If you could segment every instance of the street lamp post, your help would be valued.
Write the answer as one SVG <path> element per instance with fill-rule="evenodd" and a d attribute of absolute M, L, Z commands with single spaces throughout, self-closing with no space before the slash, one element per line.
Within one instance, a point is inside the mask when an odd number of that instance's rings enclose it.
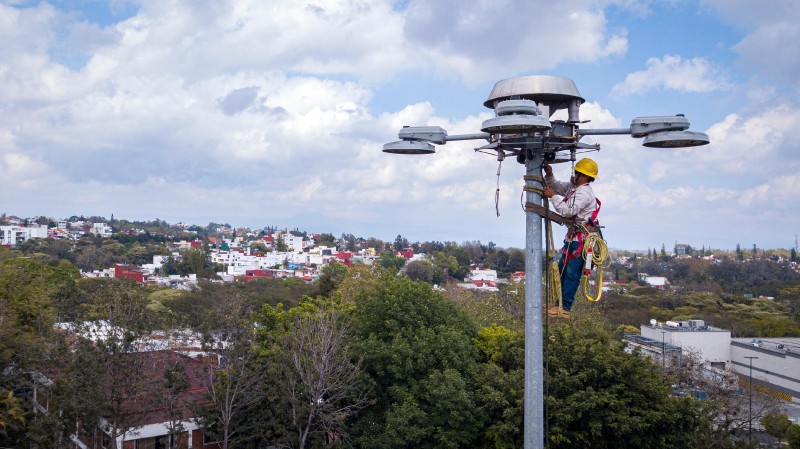
<path fill-rule="evenodd" d="M 442 145 L 450 141 L 485 140 L 486 144 L 475 149 L 495 153 L 500 162 L 510 155 L 526 167 L 526 231 L 525 294 L 524 449 L 537 449 L 545 447 L 543 385 L 544 379 L 542 293 L 543 257 L 542 250 L 542 217 L 536 212 L 542 209 L 542 195 L 535 190 L 542 188 L 542 164 L 575 161 L 576 150 L 600 150 L 599 144 L 586 144 L 579 141 L 586 135 L 630 135 L 635 138 L 644 138 L 643 145 L 652 148 L 672 148 L 704 145 L 710 142 L 708 136 L 702 133 L 688 131 L 689 122 L 683 115 L 634 118 L 629 128 L 603 129 L 580 129 L 579 109 L 584 100 L 571 79 L 554 76 L 527 76 L 502 80 L 496 83 L 484 105 L 495 111 L 496 116 L 483 122 L 480 133 L 461 135 L 448 135 L 445 129 L 437 126 L 403 127 L 397 135 L 401 140 L 383 145 L 383 151 L 387 153 L 416 155 L 436 153 L 434 144 Z M 559 110 L 567 110 L 568 120 L 551 120 L 551 116 Z"/>
<path fill-rule="evenodd" d="M 665 360 L 666 356 L 665 343 L 665 336 L 666 332 L 662 330 L 661 335 L 662 333 L 662 372 L 665 372 Z"/>
<path fill-rule="evenodd" d="M 752 437 L 752 401 L 753 391 L 752 377 L 753 359 L 759 359 L 755 356 L 745 356 L 745 358 L 749 359 L 749 382 L 748 386 L 749 390 L 749 402 L 748 437 L 748 441 L 751 441 Z"/>

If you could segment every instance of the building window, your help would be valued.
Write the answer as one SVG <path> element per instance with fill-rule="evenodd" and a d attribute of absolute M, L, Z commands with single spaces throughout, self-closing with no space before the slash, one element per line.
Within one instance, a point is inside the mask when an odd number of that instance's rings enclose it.
<path fill-rule="evenodd" d="M 170 445 L 169 443 L 170 437 L 169 435 L 160 436 L 154 437 L 135 440 L 135 449 L 169 449 Z"/>
<path fill-rule="evenodd" d="M 104 449 L 110 449 L 114 447 L 113 440 L 113 438 L 107 433 L 106 432 L 101 430 L 100 435 L 101 433 L 101 447 Z"/>

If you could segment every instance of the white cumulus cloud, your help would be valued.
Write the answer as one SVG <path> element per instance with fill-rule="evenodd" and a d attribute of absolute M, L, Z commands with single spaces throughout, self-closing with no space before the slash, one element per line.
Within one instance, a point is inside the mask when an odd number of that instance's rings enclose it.
<path fill-rule="evenodd" d="M 696 57 L 688 60 L 676 55 L 666 55 L 661 58 L 650 57 L 646 62 L 646 69 L 628 74 L 623 82 L 615 84 L 612 90 L 612 94 L 620 96 L 643 93 L 651 90 L 662 89 L 673 90 L 681 92 L 708 92 L 730 88 L 730 84 L 726 79 L 722 71 L 705 58 Z"/>

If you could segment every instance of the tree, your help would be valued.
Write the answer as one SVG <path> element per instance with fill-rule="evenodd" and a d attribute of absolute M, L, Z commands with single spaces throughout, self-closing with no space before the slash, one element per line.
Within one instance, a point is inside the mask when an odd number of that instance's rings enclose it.
<path fill-rule="evenodd" d="M 408 247 L 409 243 L 407 239 L 403 238 L 402 236 L 398 234 L 394 241 L 394 250 L 397 251 L 401 251 Z"/>
<path fill-rule="evenodd" d="M 334 248 L 336 247 L 336 242 L 335 244 L 336 239 L 334 235 L 330 233 L 321 233 L 319 237 L 315 243 L 319 246 L 324 246 Z"/>
<path fill-rule="evenodd" d="M 280 348 L 272 354 L 272 366 L 275 371 L 274 381 L 278 400 L 286 411 L 284 420 L 288 420 L 283 438 L 289 446 L 301 449 L 307 447 L 312 437 L 325 438 L 329 436 L 343 437 L 343 422 L 368 405 L 366 385 L 360 377 L 360 360 L 352 361 L 350 355 L 350 323 L 339 309 L 322 303 L 309 313 L 295 312 L 296 317 L 287 323 L 287 332 L 280 336 Z"/>
<path fill-rule="evenodd" d="M 479 393 L 475 396 L 487 423 L 478 437 L 474 447 L 497 448 L 522 448 L 524 408 L 524 335 L 522 331 L 515 331 L 499 325 L 493 324 L 479 330 L 477 337 L 473 340 L 481 352 L 482 358 L 478 376 Z"/>
<path fill-rule="evenodd" d="M 422 260 L 415 260 L 408 263 L 405 268 L 405 273 L 411 280 L 431 283 L 433 279 L 434 268 L 430 262 Z"/>
<path fill-rule="evenodd" d="M 163 369 L 161 388 L 157 395 L 159 405 L 164 409 L 167 419 L 167 426 L 169 433 L 169 449 L 176 447 L 178 442 L 178 435 L 184 431 L 183 421 L 190 407 L 187 396 L 187 392 L 191 386 L 186 370 L 180 358 L 176 358 L 175 360 Z"/>
<path fill-rule="evenodd" d="M 208 403 L 197 410 L 200 423 L 218 438 L 224 449 L 249 438 L 245 431 L 247 416 L 253 412 L 264 399 L 264 371 L 254 339 L 254 325 L 251 314 L 242 294 L 225 295 L 223 290 L 223 299 L 213 314 L 213 319 L 203 329 L 204 348 L 216 357 L 206 359 L 203 377 Z"/>
<path fill-rule="evenodd" d="M 525 254 L 523 250 L 516 248 L 509 248 L 508 253 L 509 257 L 507 265 L 507 271 L 511 273 L 519 271 L 523 271 L 525 267 Z"/>
<path fill-rule="evenodd" d="M 434 284 L 441 285 L 452 279 L 452 277 L 458 270 L 458 260 L 453 256 L 449 255 L 442 251 L 431 253 L 430 257 L 430 261 L 434 268 L 433 281 Z"/>
<path fill-rule="evenodd" d="M 729 369 L 724 371 L 706 369 L 705 365 L 696 354 L 683 354 L 678 361 L 673 361 L 668 372 L 673 382 L 685 390 L 701 391 L 705 393 L 706 399 L 702 402 L 704 415 L 714 426 L 714 434 L 729 438 L 736 435 L 743 436 L 748 430 L 753 420 L 757 422 L 776 408 L 777 400 L 770 396 L 751 389 L 742 395 L 741 380 L 738 374 Z M 750 400 L 752 396 L 752 408 Z"/>
<path fill-rule="evenodd" d="M 788 436 L 789 429 L 792 423 L 785 414 L 777 412 L 769 412 L 758 421 L 763 425 L 766 432 L 778 440 L 778 446 L 782 445 L 782 441 Z"/>
<path fill-rule="evenodd" d="M 9 434 L 19 430 L 26 424 L 26 419 L 25 412 L 22 406 L 21 400 L 15 396 L 13 392 L 0 387 L 0 445 L 12 444 L 9 440 Z"/>
<path fill-rule="evenodd" d="M 471 341 L 476 334 L 476 328 L 466 315 L 428 284 L 416 283 L 405 277 L 392 276 L 382 279 L 371 288 L 363 291 L 355 298 L 353 356 L 363 359 L 362 369 L 374 385 L 374 404 L 361 412 L 351 423 L 350 429 L 355 447 L 374 448 L 416 447 L 421 448 L 447 448 L 466 447 L 474 440 L 483 420 L 476 398 L 477 386 L 475 376 L 478 353 Z"/>
<path fill-rule="evenodd" d="M 340 262 L 335 262 L 324 267 L 317 281 L 319 286 L 319 294 L 323 296 L 329 296 L 339 285 L 345 277 L 348 271 L 348 267 Z"/>
<path fill-rule="evenodd" d="M 258 241 L 255 242 L 250 243 L 250 249 L 251 253 L 256 254 L 263 254 L 269 251 L 268 250 L 267 246 L 262 242 Z"/>
<path fill-rule="evenodd" d="M 285 234 L 281 233 L 278 233 L 277 236 L 275 243 L 276 250 L 279 252 L 286 252 L 288 249 L 288 245 L 287 245 L 283 236 Z"/>
<path fill-rule="evenodd" d="M 647 358 L 625 353 L 620 343 L 610 340 L 607 332 L 593 321 L 577 321 L 573 327 L 561 326 L 554 329 L 548 352 L 548 376 L 549 440 L 552 448 L 582 447 L 603 448 L 683 447 L 698 438 L 698 434 L 710 428 L 710 424 L 703 419 L 698 401 L 686 398 L 669 397 L 669 385 L 658 369 Z"/>
<path fill-rule="evenodd" d="M 154 386 L 150 378 L 153 354 L 144 348 L 142 337 L 153 328 L 154 316 L 147 307 L 148 301 L 144 291 L 132 281 L 111 279 L 97 285 L 95 290 L 89 293 L 81 314 L 88 320 L 83 323 L 66 329 L 79 338 L 64 377 L 64 414 L 74 422 L 78 422 L 87 433 L 93 433 L 103 417 L 107 422 L 105 429 L 116 449 L 122 449 L 118 445 L 118 439 L 139 425 L 137 412 L 142 403 L 153 398 Z"/>
<path fill-rule="evenodd" d="M 395 274 L 404 266 L 407 261 L 404 257 L 397 256 L 392 252 L 384 252 L 380 254 L 377 260 L 378 265 L 382 267 L 387 270 L 393 270 Z"/>
<path fill-rule="evenodd" d="M 792 424 L 787 431 L 787 441 L 788 439 L 790 449 L 800 449 L 800 425 Z"/>
<path fill-rule="evenodd" d="M 76 315 L 78 296 L 75 279 L 78 275 L 76 269 L 67 262 L 53 266 L 28 258 L 12 258 L 0 260 L 0 369 L 4 374 L 0 379 L 0 387 L 11 391 L 26 387 L 29 380 L 22 373 L 35 367 L 36 363 L 46 358 L 46 354 L 54 341 L 54 323 L 71 319 Z"/>

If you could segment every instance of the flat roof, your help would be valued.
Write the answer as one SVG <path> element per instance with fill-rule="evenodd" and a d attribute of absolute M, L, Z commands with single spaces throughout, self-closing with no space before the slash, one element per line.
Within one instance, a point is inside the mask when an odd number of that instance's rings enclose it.
<path fill-rule="evenodd" d="M 661 325 L 642 325 L 642 327 L 646 327 L 650 329 L 672 332 L 731 332 L 726 329 L 718 328 L 708 325 L 703 326 L 699 327 L 676 327 Z"/>
<path fill-rule="evenodd" d="M 655 348 L 661 350 L 663 349 L 665 352 L 674 351 L 681 351 L 682 347 L 674 344 L 656 340 L 639 335 L 635 334 L 625 334 L 624 337 L 625 339 L 638 344 L 644 346 Z"/>
<path fill-rule="evenodd" d="M 782 338 L 733 338 L 732 342 L 744 345 L 756 347 L 763 349 L 778 351 L 784 351 L 796 353 L 800 353 L 800 337 L 784 337 Z"/>

